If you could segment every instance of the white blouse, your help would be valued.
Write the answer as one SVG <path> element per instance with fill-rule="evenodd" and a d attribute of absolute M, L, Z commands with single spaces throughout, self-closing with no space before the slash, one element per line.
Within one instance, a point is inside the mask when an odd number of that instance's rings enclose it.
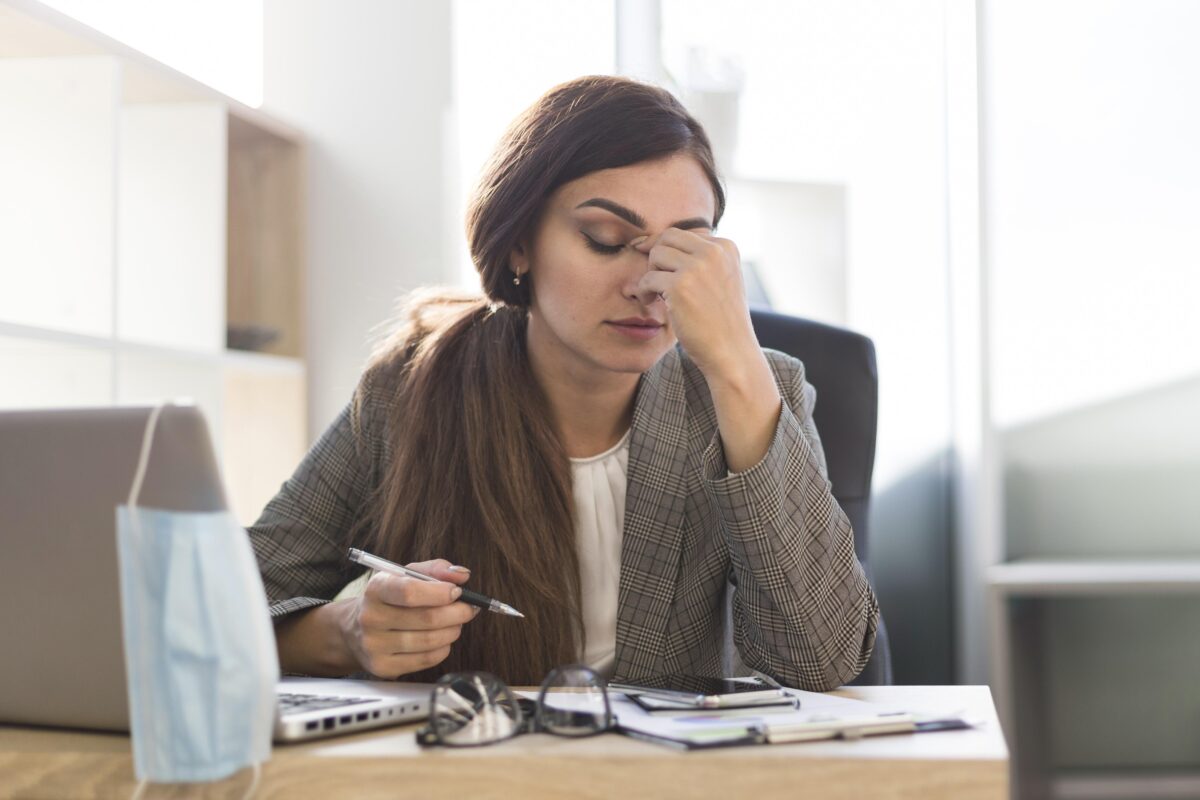
<path fill-rule="evenodd" d="M 618 443 L 606 452 L 588 458 L 571 458 L 576 532 L 581 581 L 582 611 L 586 640 L 582 661 L 607 678 L 611 675 L 614 664 L 620 558 L 626 495 L 626 475 L 631 431 L 627 431 Z"/>

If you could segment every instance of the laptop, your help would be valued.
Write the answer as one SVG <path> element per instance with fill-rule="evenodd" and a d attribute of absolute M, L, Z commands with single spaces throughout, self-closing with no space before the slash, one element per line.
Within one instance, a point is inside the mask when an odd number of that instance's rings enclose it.
<path fill-rule="evenodd" d="M 127 502 L 150 407 L 97 408 L 2 411 L 0 415 L 0 641 L 5 643 L 0 663 L 0 722 L 126 732 L 129 728 L 114 508 Z M 418 720 L 427 716 L 430 686 L 414 683 L 285 677 L 279 683 L 274 739 L 280 742 L 303 740 Z M 160 413 L 138 505 L 204 513 L 228 508 L 204 416 L 194 405 L 168 405 Z"/>

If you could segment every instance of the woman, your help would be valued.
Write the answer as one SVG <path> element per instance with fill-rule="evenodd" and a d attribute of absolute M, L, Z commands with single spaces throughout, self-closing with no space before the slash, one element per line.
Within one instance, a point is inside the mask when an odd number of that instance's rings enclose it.
<path fill-rule="evenodd" d="M 373 354 L 351 401 L 250 530 L 272 607 L 283 670 L 315 675 L 367 674 L 423 681 L 459 669 L 486 669 L 514 683 L 535 684 L 555 665 L 583 660 L 610 676 L 631 679 L 659 674 L 721 674 L 725 589 L 733 583 L 733 637 L 743 662 L 791 686 L 824 691 L 854 678 L 870 656 L 878 619 L 877 601 L 855 556 L 851 525 L 831 495 L 812 413 L 815 395 L 798 360 L 760 348 L 751 327 L 735 244 L 713 235 L 726 201 L 704 130 L 667 91 L 624 78 L 589 76 L 554 87 L 511 125 L 480 180 L 467 213 L 468 238 L 486 298 L 415 295 L 401 323 Z M 328 602 L 357 572 L 345 555 L 352 545 L 428 572 L 445 582 L 429 583 L 383 574 L 372 575 L 362 593 Z M 526 619 L 479 613 L 455 598 L 468 579 L 472 588 L 518 608 Z"/>

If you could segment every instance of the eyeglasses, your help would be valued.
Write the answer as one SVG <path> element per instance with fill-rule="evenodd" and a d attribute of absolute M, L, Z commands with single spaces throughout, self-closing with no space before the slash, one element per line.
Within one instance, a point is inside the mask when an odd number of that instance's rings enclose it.
<path fill-rule="evenodd" d="M 463 672 L 444 675 L 435 684 L 432 692 L 428 724 L 416 733 L 417 742 L 422 745 L 475 746 L 499 742 L 522 733 L 536 731 L 571 737 L 589 736 L 612 729 L 615 722 L 604 679 L 586 665 L 574 664 L 553 669 L 542 683 L 536 701 L 517 697 L 501 679 L 487 672 Z"/>

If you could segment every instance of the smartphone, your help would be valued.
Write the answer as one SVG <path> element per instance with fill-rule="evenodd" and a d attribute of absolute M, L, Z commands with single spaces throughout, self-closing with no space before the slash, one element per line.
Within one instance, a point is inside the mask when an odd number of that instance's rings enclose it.
<path fill-rule="evenodd" d="M 737 706 L 764 705 L 791 702 L 791 697 L 783 688 L 770 679 L 755 677 L 718 678 L 688 675 L 669 675 L 646 679 L 640 679 L 634 683 L 609 682 L 609 688 L 622 692 L 627 695 L 664 701 L 684 707 L 705 708 L 721 708 Z"/>

